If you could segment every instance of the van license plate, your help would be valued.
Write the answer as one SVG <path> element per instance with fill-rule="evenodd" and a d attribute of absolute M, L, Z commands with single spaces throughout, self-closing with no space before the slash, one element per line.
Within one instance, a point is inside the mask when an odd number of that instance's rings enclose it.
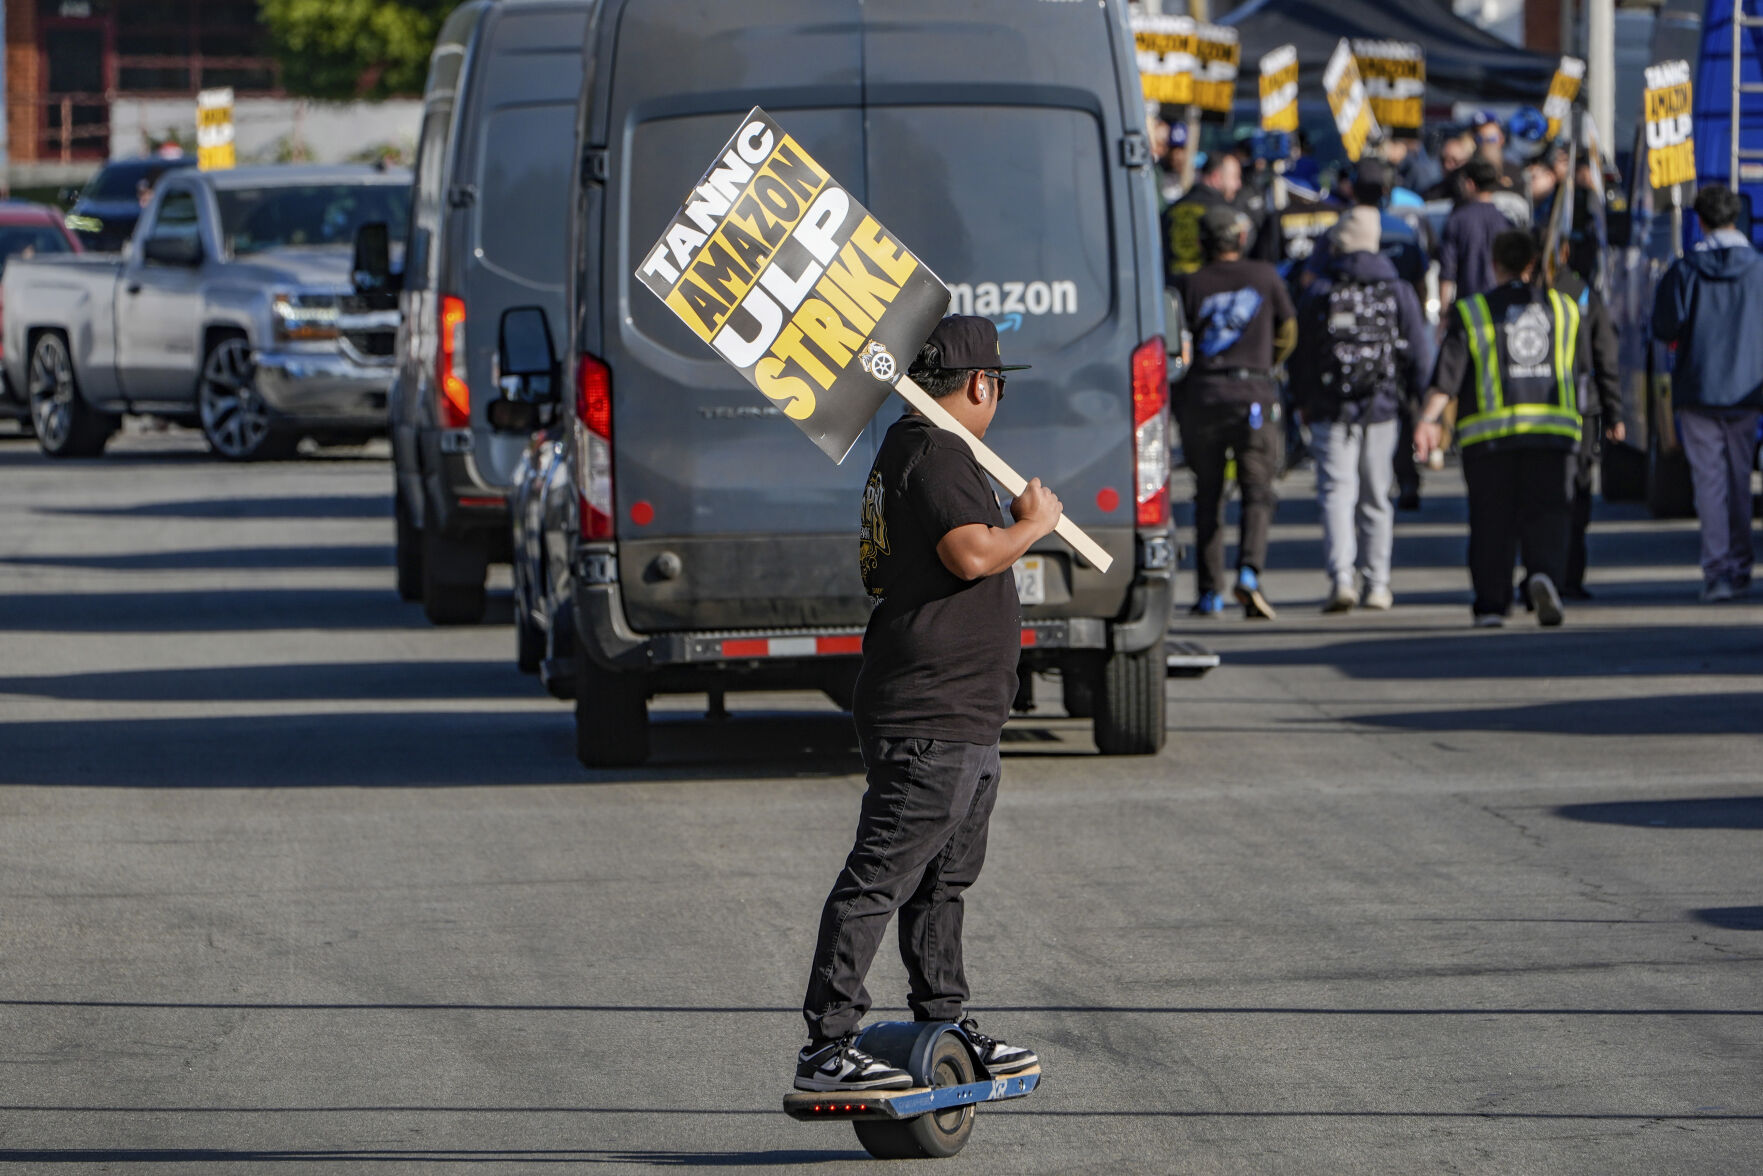
<path fill-rule="evenodd" d="M 1030 555 L 1022 558 L 1013 565 L 1013 572 L 1020 604 L 1028 605 L 1037 605 L 1045 602 L 1045 570 L 1044 557 Z"/>

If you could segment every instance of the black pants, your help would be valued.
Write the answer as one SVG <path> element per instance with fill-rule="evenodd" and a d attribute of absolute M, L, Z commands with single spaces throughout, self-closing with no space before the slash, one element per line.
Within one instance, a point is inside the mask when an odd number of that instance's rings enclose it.
<path fill-rule="evenodd" d="M 1271 419 L 1267 406 L 1263 406 L 1259 428 L 1250 428 L 1250 406 L 1233 404 L 1188 406 L 1181 420 L 1183 454 L 1195 478 L 1195 523 L 1198 554 L 1197 585 L 1200 593 L 1221 590 L 1224 576 L 1223 513 L 1226 463 L 1234 453 L 1241 496 L 1241 514 L 1238 568 L 1248 566 L 1259 572 L 1265 570 L 1269 529 L 1278 503 L 1274 483 L 1282 465 L 1282 424 Z"/>
<path fill-rule="evenodd" d="M 861 741 L 868 782 L 852 850 L 825 903 L 803 1009 L 810 1033 L 818 1041 L 852 1033 L 873 1004 L 863 982 L 893 912 L 899 910 L 898 947 L 909 976 L 908 1003 L 917 1021 L 958 1020 L 969 995 L 962 958 L 963 893 L 976 880 L 985 859 L 988 827 L 1000 776 L 999 746 L 915 738 L 873 737 Z"/>
<path fill-rule="evenodd" d="M 1587 567 L 1587 537 L 1592 510 L 1594 471 L 1599 451 L 1598 416 L 1587 417 L 1579 451 L 1574 458 L 1570 502 L 1570 523 L 1564 583 L 1558 582 L 1558 586 L 1574 589 L 1583 589 Z M 1521 556 L 1528 579 L 1533 563 L 1531 550 L 1521 546 Z"/>
<path fill-rule="evenodd" d="M 1522 541 L 1529 574 L 1546 574 L 1558 587 L 1565 582 L 1570 521 L 1570 485 L 1574 470 L 1574 456 L 1569 450 L 1539 447 L 1516 447 L 1488 452 L 1480 445 L 1464 446 L 1462 462 L 1468 489 L 1470 534 L 1468 560 L 1475 597 L 1473 613 L 1507 615 L 1513 599 L 1515 559 Z"/>
<path fill-rule="evenodd" d="M 1415 420 L 1414 405 L 1404 396 L 1399 403 L 1398 411 L 1399 429 L 1394 464 L 1394 478 L 1398 494 L 1405 498 L 1417 498 L 1420 492 L 1421 484 L 1420 472 L 1414 457 L 1413 442 Z"/>

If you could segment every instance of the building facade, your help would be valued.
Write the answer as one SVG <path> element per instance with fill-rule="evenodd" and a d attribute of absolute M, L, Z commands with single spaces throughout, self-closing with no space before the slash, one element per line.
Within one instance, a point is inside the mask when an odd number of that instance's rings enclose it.
<path fill-rule="evenodd" d="M 257 12 L 257 0 L 5 0 L 6 97 L 11 159 L 18 162 L 71 163 L 104 159 L 112 150 L 112 113 L 120 100 L 189 99 L 203 88 L 230 86 L 242 97 L 281 95 L 280 77 Z"/>

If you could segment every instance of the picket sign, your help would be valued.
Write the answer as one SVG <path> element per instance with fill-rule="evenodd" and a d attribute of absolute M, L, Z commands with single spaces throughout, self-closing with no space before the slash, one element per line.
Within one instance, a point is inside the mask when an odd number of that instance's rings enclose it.
<path fill-rule="evenodd" d="M 746 115 L 641 262 L 635 276 L 711 348 L 734 367 L 833 461 L 842 462 L 893 389 L 929 421 L 960 436 L 984 470 L 1016 497 L 1026 480 L 903 374 L 950 304 L 948 288 L 770 116 L 756 106 Z M 1101 572 L 1110 569 L 1111 556 L 1064 516 L 1054 531 Z"/>
<path fill-rule="evenodd" d="M 1026 480 L 910 378 L 903 376 L 894 387 L 910 406 L 938 426 L 954 433 L 964 441 L 981 467 L 1013 497 L 1019 496 L 1026 487 Z M 1066 515 L 1062 514 L 1054 532 L 1103 574 L 1109 570 L 1114 558 Z"/>

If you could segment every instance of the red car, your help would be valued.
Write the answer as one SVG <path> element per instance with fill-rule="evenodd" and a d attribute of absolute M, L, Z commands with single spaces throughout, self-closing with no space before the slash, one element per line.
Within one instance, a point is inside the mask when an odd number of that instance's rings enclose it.
<path fill-rule="evenodd" d="M 55 253 L 75 253 L 83 251 L 78 239 L 64 226 L 62 214 L 48 206 L 19 202 L 0 202 L 0 274 L 4 273 L 5 264 L 15 257 L 32 257 Z M 0 372 L 0 419 L 15 419 L 28 425 L 30 416 L 27 390 L 14 388 Z M 5 309 L 0 302 L 0 316 Z"/>

